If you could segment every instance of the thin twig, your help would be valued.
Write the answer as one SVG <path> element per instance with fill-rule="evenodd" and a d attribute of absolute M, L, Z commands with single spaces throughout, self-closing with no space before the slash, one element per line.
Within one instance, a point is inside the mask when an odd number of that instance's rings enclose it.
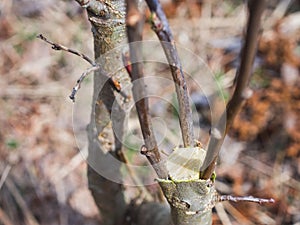
<path fill-rule="evenodd" d="M 74 103 L 75 101 L 75 96 L 78 90 L 80 89 L 81 85 L 81 84 L 87 75 L 94 71 L 98 70 L 99 68 L 98 66 L 94 66 L 88 69 L 83 73 L 82 74 L 78 80 L 77 80 L 76 84 L 73 88 L 70 96 L 69 97 Z"/>
<path fill-rule="evenodd" d="M 117 154 L 118 154 L 118 158 L 124 163 L 127 170 L 132 181 L 138 190 L 138 197 L 143 197 L 148 201 L 153 201 L 153 197 L 149 191 L 147 189 L 142 183 L 142 182 L 136 174 L 129 165 L 128 160 L 126 156 L 123 151 L 118 151 Z"/>
<path fill-rule="evenodd" d="M 267 199 L 263 198 L 259 198 L 251 196 L 238 197 L 229 195 L 220 195 L 222 196 L 218 196 L 217 201 L 221 202 L 224 201 L 228 201 L 239 202 L 243 201 L 252 202 L 260 204 L 267 203 L 275 203 L 275 200 L 273 198 Z"/>
<path fill-rule="evenodd" d="M 96 63 L 94 61 L 84 54 L 77 51 L 64 46 L 60 44 L 54 43 L 50 41 L 45 37 L 41 34 L 40 34 L 36 37 L 46 42 L 51 45 L 52 45 L 52 49 L 59 51 L 60 50 L 65 51 L 78 56 L 82 58 L 87 61 L 87 62 L 93 66 L 96 66 Z"/>
<path fill-rule="evenodd" d="M 236 208 L 231 204 L 228 202 L 222 202 L 222 205 L 224 205 L 226 211 L 228 211 L 228 212 L 237 222 L 237 224 L 243 224 L 252 225 L 256 225 L 253 223 L 244 215 Z"/>
<path fill-rule="evenodd" d="M 212 134 L 210 140 L 208 144 L 207 154 L 200 170 L 200 179 L 209 179 L 214 171 L 217 158 L 226 134 L 228 132 L 229 128 L 233 122 L 233 120 L 240 109 L 243 103 L 248 96 L 249 98 L 247 87 L 252 71 L 252 67 L 254 59 L 256 52 L 257 42 L 259 35 L 259 31 L 260 27 L 261 17 L 265 7 L 266 0 L 256 1 L 257 0 L 252 0 L 248 2 L 249 13 L 249 17 L 247 27 L 246 40 L 242 50 L 241 63 L 236 76 L 236 87 L 232 97 L 227 106 L 226 109 L 216 127 L 212 128 Z M 226 122 L 225 133 L 221 134 L 221 128 L 226 118 Z M 221 135 L 215 135 L 220 133 Z"/>
<path fill-rule="evenodd" d="M 268 166 L 257 159 L 248 155 L 244 155 L 243 158 L 240 159 L 240 161 L 253 169 L 258 171 L 263 174 L 271 177 L 276 177 L 276 181 L 277 179 L 281 182 L 278 184 L 290 187 L 297 190 L 298 191 L 300 191 L 300 181 L 291 177 L 286 174 L 285 173 L 284 177 L 285 178 L 279 177 L 284 175 L 280 172 L 280 175 L 275 173 L 274 168 Z"/>
<path fill-rule="evenodd" d="M 191 108 L 189 102 L 187 87 L 178 53 L 176 48 L 174 39 L 164 12 L 158 0 L 146 0 L 146 1 L 151 12 L 151 21 L 153 30 L 155 31 L 160 41 L 163 48 L 169 64 L 175 85 L 179 106 L 179 120 L 182 134 L 183 142 L 185 147 L 194 146 L 194 137 L 193 130 L 192 115 Z"/>
<path fill-rule="evenodd" d="M 23 213 L 26 220 L 26 224 L 31 225 L 36 225 L 40 224 L 38 222 L 28 207 L 24 199 L 13 182 L 13 181 L 8 178 L 5 183 L 5 184 L 17 203 Z"/>
<path fill-rule="evenodd" d="M 97 71 L 95 70 L 100 70 L 102 75 L 106 76 L 109 83 L 114 90 L 121 94 L 124 99 L 124 101 L 127 101 L 128 97 L 121 89 L 120 83 L 104 72 L 98 64 L 96 63 L 90 58 L 84 54 L 78 51 L 69 48 L 60 44 L 55 43 L 49 40 L 44 36 L 40 34 L 36 37 L 42 40 L 51 45 L 52 45 L 52 49 L 57 50 L 65 51 L 78 56 L 82 58 L 88 62 L 92 67 L 83 72 L 79 79 L 77 80 L 76 84 L 73 88 L 70 96 L 69 97 L 74 103 L 75 101 L 75 96 L 80 88 L 81 84 L 86 77 L 88 75 L 92 72 Z"/>
<path fill-rule="evenodd" d="M 222 223 L 222 224 L 231 225 L 232 225 L 231 221 L 230 221 L 229 217 L 224 208 L 223 204 L 216 204 L 215 207 L 217 214 L 219 218 Z"/>
<path fill-rule="evenodd" d="M 80 88 L 81 86 L 81 84 L 86 77 L 88 75 L 93 72 L 97 70 L 101 70 L 100 66 L 97 65 L 90 68 L 85 71 L 76 82 L 76 84 L 73 88 L 70 96 L 69 97 L 74 103 L 75 101 L 75 96 Z M 124 101 L 127 101 L 128 97 L 121 89 L 120 83 L 113 78 L 107 76 L 108 81 L 112 88 L 120 94 L 124 99 Z"/>
<path fill-rule="evenodd" d="M 2 187 L 5 182 L 5 180 L 6 180 L 9 173 L 12 167 L 10 166 L 12 165 L 7 165 L 4 170 L 1 177 L 0 182 L 0 191 Z"/>
<path fill-rule="evenodd" d="M 146 156 L 160 178 L 167 178 L 167 171 L 163 163 L 159 163 L 161 160 L 156 140 L 154 134 L 151 119 L 149 112 L 148 100 L 143 79 L 142 48 L 142 39 L 143 19 L 141 14 L 138 9 L 138 4 L 136 0 L 126 0 L 126 24 L 128 40 L 129 44 L 130 56 L 124 54 L 123 58 L 125 66 L 133 83 L 132 89 L 136 107 L 144 140 L 147 151 Z M 134 63 L 132 64 L 130 63 L 130 59 Z"/>
<path fill-rule="evenodd" d="M 4 224 L 2 225 L 14 225 L 14 224 L 5 212 L 0 208 L 0 222 Z"/>

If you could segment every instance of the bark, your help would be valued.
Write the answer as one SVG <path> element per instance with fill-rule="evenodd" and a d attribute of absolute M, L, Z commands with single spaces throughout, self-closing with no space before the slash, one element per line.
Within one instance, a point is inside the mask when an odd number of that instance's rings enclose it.
<path fill-rule="evenodd" d="M 130 207 L 127 213 L 127 219 L 126 223 L 123 224 L 125 225 L 130 225 L 134 224 L 139 225 L 173 225 L 170 215 L 170 208 L 165 204 L 163 204 L 155 202 L 146 202 L 148 203 L 143 203 L 139 205 L 138 206 L 134 205 Z"/>
<path fill-rule="evenodd" d="M 212 225 L 212 209 L 216 202 L 217 198 L 217 194 L 215 190 L 214 185 L 210 181 L 200 180 L 161 180 L 160 178 L 159 182 L 162 189 L 171 207 L 171 213 L 174 224 L 183 225 L 199 225 L 197 224 L 206 225 Z"/>
<path fill-rule="evenodd" d="M 122 176 L 120 170 L 122 164 L 114 164 L 114 159 L 119 157 L 122 146 L 121 142 L 123 135 L 125 113 L 122 104 L 122 96 L 118 95 L 113 89 L 106 76 L 99 71 L 94 73 L 94 90 L 92 106 L 91 120 L 88 129 L 89 149 L 88 164 L 88 181 L 91 192 L 102 216 L 103 224 L 109 225 L 122 224 L 126 209 L 126 203 L 124 197 L 124 187 L 115 180 L 121 182 Z M 88 16 L 91 23 L 94 40 L 94 50 L 96 63 L 102 66 L 102 70 L 108 74 L 113 76 L 114 80 L 119 81 L 121 85 L 125 85 L 126 75 L 123 71 L 116 71 L 116 69 L 122 65 L 119 57 L 121 53 L 117 51 L 110 54 L 108 52 L 116 47 L 125 40 L 124 17 L 124 1 L 80 1 L 76 1 L 82 6 L 87 8 Z M 115 181 L 105 178 L 98 174 L 102 171 L 106 173 L 109 171 L 114 177 Z M 115 118 L 111 121 L 111 114 L 113 110 Z M 119 133 L 113 133 L 114 130 Z"/>

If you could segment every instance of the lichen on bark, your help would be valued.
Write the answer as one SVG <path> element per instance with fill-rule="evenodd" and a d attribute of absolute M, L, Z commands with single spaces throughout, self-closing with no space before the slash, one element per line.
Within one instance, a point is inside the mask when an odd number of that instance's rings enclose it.
<path fill-rule="evenodd" d="M 88 128 L 89 145 L 88 168 L 88 177 L 89 187 L 96 203 L 102 216 L 103 223 L 109 225 L 123 224 L 123 220 L 127 206 L 124 197 L 124 187 L 119 183 L 103 177 L 99 173 L 98 168 L 110 170 L 118 181 L 122 181 L 121 164 L 114 165 L 114 168 L 102 168 L 101 164 L 109 165 L 111 160 L 118 157 L 118 152 L 121 150 L 125 117 L 124 106 L 122 96 L 115 92 L 108 81 L 106 76 L 99 71 L 94 73 L 94 91 L 93 95 L 91 119 Z M 94 41 L 95 62 L 101 66 L 104 72 L 118 81 L 122 87 L 128 79 L 127 75 L 124 71 L 120 70 L 122 64 L 120 54 L 121 49 L 110 52 L 126 41 L 125 30 L 125 7 L 123 1 L 92 1 L 87 2 L 77 1 L 83 6 L 87 8 L 89 21 L 91 22 Z M 111 112 L 114 111 L 115 119 L 111 120 Z M 114 131 L 118 131 L 117 135 Z"/>

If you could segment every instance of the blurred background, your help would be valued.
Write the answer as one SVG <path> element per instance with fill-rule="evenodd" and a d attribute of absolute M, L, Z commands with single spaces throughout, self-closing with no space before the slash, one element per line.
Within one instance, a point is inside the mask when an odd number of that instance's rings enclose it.
<path fill-rule="evenodd" d="M 80 58 L 65 52 L 55 51 L 47 44 L 37 39 L 36 35 L 41 33 L 52 40 L 93 57 L 92 35 L 85 11 L 81 9 L 75 1 L 33 0 L 6 0 L 0 2 L 0 104 L 1 108 L 0 121 L 0 224 L 8 225 L 93 224 L 101 224 L 101 218 L 87 187 L 86 166 L 84 158 L 77 145 L 73 131 L 72 117 L 73 103 L 68 97 L 79 75 L 90 66 Z M 235 120 L 223 147 L 217 169 L 217 188 L 220 193 L 243 196 L 250 195 L 265 198 L 275 198 L 276 204 L 259 205 L 252 203 L 233 203 L 227 202 L 217 205 L 214 211 L 214 224 L 300 224 L 300 57 L 300 1 L 296 0 L 268 1 L 268 6 L 263 19 L 263 31 L 254 65 L 254 72 L 250 83 L 253 93 Z M 235 0 L 228 1 L 164 0 L 162 2 L 177 44 L 183 46 L 202 58 L 209 67 L 210 71 L 223 88 L 222 94 L 227 101 L 231 92 L 231 86 L 239 61 L 239 55 L 243 41 L 243 35 L 247 14 L 243 1 Z M 205 143 L 210 126 L 211 115 L 207 97 L 188 80 L 191 98 L 195 106 L 193 114 L 197 114 L 195 124 L 201 131 L 198 138 Z M 153 100 L 150 107 L 153 115 L 165 116 L 171 121 L 176 119 L 173 111 L 158 104 Z M 145 24 L 145 40 L 157 40 L 149 25 Z M 174 129 L 174 136 L 164 143 L 164 148 L 172 148 L 179 143 L 171 142 L 180 134 Z M 139 134 L 139 126 L 133 114 L 129 125 L 133 131 Z M 164 65 L 153 69 L 169 76 L 168 68 Z M 158 190 L 153 185 L 147 187 L 151 193 Z M 164 92 L 173 93 L 173 89 L 164 88 Z M 127 148 L 129 159 L 135 158 Z M 140 144 L 135 143 L 137 149 Z M 159 120 L 156 124 L 159 129 Z"/>

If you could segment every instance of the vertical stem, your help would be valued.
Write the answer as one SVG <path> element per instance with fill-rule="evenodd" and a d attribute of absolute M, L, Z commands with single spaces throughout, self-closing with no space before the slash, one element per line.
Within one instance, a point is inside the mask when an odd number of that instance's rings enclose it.
<path fill-rule="evenodd" d="M 142 41 L 143 19 L 143 15 L 139 12 L 138 8 L 138 4 L 136 0 L 126 0 L 126 24 L 128 40 L 129 43 L 130 57 L 132 63 L 131 66 L 132 70 L 128 71 L 130 76 L 133 83 L 132 89 L 136 107 L 142 132 L 145 143 L 146 151 L 142 151 L 146 156 L 160 178 L 167 178 L 167 172 L 164 164 L 157 164 L 161 161 L 156 140 L 154 134 L 151 119 L 149 112 L 148 99 L 143 78 L 144 76 L 143 72 Z"/>
<path fill-rule="evenodd" d="M 261 19 L 262 14 L 265 8 L 266 0 L 251 0 L 248 2 L 249 16 L 247 27 L 246 38 L 245 43 L 242 50 L 241 63 L 236 76 L 236 87 L 232 97 L 227 106 L 225 111 L 221 117 L 220 121 L 215 128 L 212 129 L 212 133 L 211 138 L 208 145 L 207 154 L 203 164 L 200 170 L 200 179 L 209 179 L 214 171 L 218 155 L 226 134 L 234 119 L 241 107 L 243 103 L 247 97 L 247 88 L 252 71 L 253 64 L 257 46 L 257 42 L 259 35 L 259 31 Z M 220 127 L 222 123 L 227 118 L 225 133 L 220 137 L 219 135 L 215 135 L 215 133 L 220 133 Z"/>
<path fill-rule="evenodd" d="M 174 39 L 164 12 L 158 0 L 146 0 L 149 8 L 152 14 L 152 26 L 158 37 L 164 50 L 166 56 L 171 70 L 172 75 L 175 85 L 176 92 L 179 105 L 179 118 L 182 135 L 183 141 L 185 147 L 194 146 L 194 137 L 193 130 L 192 115 L 191 108 L 189 102 L 187 87 L 178 53 L 176 48 Z"/>

